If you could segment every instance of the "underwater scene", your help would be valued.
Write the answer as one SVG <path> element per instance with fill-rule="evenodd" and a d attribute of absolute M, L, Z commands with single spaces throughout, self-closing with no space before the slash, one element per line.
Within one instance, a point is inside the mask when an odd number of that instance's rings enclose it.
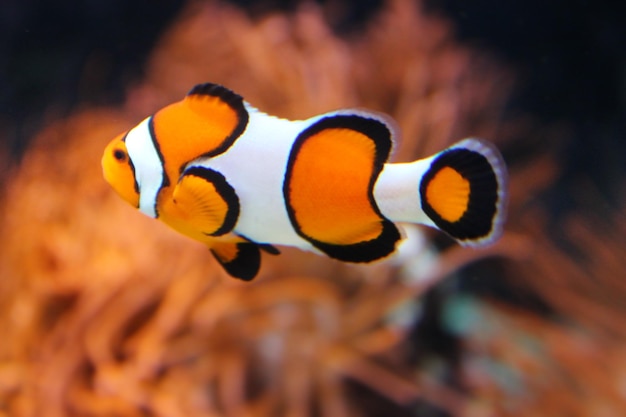
<path fill-rule="evenodd" d="M 626 54 L 625 7 L 581 2 L 464 2 L 455 0 L 183 1 L 42 2 L 9 0 L 0 8 L 0 200 L 0 417 L 363 417 L 626 416 Z M 383 201 L 382 180 L 395 184 L 382 155 L 398 166 L 435 155 L 469 137 L 487 140 L 461 143 L 486 157 L 494 189 L 463 201 L 469 206 L 498 198 L 482 245 L 466 244 L 464 232 L 444 228 L 464 215 L 454 209 L 437 210 L 458 177 L 439 177 L 444 191 L 426 189 L 421 195 L 436 214 L 435 228 L 384 217 L 398 208 Z M 224 111 L 222 128 L 232 127 L 229 139 L 205 151 L 189 172 L 174 163 L 195 122 L 173 111 L 168 120 L 160 109 L 194 95 L 220 99 L 210 111 Z M 188 202 L 205 217 L 191 224 L 171 219 L 161 191 L 176 183 L 188 185 L 170 192 L 174 203 Z M 336 185 L 362 182 L 361 206 L 325 211 L 343 196 L 327 191 Z M 375 161 L 354 162 L 350 148 L 337 147 L 337 130 L 354 128 L 349 139 Z M 395 132 L 395 141 L 364 140 L 363 117 Z M 243 190 L 233 178 L 270 177 L 280 188 Z M 310 174 L 319 159 L 347 176 Z M 125 170 L 111 174 L 102 152 L 110 149 Z M 380 230 L 350 230 L 345 224 L 371 218 Z M 328 113 L 324 126 L 279 122 L 277 118 L 301 121 Z M 219 152 L 228 157 L 230 177 L 209 159 Z M 304 140 L 273 148 L 285 136 L 274 125 Z M 243 147 L 237 137 L 257 139 L 255 152 Z M 177 138 L 173 145 L 157 141 L 168 131 Z M 322 216 L 335 227 L 319 231 Z M 321 134 L 331 126 L 328 142 Z"/>

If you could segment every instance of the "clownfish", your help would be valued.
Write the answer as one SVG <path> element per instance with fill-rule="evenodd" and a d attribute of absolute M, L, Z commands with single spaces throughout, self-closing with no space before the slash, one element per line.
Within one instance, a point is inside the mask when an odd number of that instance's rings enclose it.
<path fill-rule="evenodd" d="M 182 234 L 206 244 L 217 260 L 231 276 L 245 280 L 253 279 L 260 267 L 260 251 L 278 255 L 277 244 L 314 251 L 345 262 L 369 262 L 384 258 L 393 253 L 402 236 L 398 223 L 419 223 L 440 229 L 463 245 L 476 246 L 493 242 L 502 234 L 507 194 L 507 171 L 502 156 L 494 146 L 480 139 L 465 139 L 430 157 L 408 163 L 387 163 L 394 146 L 395 126 L 389 117 L 375 112 L 353 109 L 340 110 L 297 121 L 271 116 L 256 109 L 231 90 L 219 85 L 208 83 L 194 86 L 185 98 L 158 111 L 108 143 L 102 158 L 104 178 L 122 198 L 148 216 L 158 219 Z"/>

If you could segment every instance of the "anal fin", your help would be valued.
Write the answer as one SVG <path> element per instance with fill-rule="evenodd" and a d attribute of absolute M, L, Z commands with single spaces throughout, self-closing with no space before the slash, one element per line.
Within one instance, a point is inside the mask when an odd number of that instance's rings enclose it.
<path fill-rule="evenodd" d="M 230 276 L 246 281 L 252 280 L 257 274 L 260 268 L 260 262 L 261 258 L 260 253 L 259 246 L 252 242 L 243 241 L 239 242 L 223 242 L 212 244 L 210 249 L 217 260 Z"/>
<path fill-rule="evenodd" d="M 257 244 L 261 250 L 271 255 L 278 255 L 281 253 L 279 249 L 278 249 L 274 246 L 270 244 Z"/>

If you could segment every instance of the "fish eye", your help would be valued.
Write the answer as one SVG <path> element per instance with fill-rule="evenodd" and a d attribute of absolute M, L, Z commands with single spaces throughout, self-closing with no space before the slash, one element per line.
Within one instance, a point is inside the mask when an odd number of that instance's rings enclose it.
<path fill-rule="evenodd" d="M 123 150 L 119 149 L 115 149 L 113 152 L 113 156 L 116 160 L 120 162 L 124 162 L 126 159 L 126 154 Z"/>

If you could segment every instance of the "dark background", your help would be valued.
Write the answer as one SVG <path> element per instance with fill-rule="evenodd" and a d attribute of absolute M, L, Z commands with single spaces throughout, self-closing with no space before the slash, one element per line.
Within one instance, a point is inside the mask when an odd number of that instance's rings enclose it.
<path fill-rule="evenodd" d="M 25 149 L 31 136 L 41 128 L 46 114 L 52 112 L 48 117 L 61 116 L 79 104 L 113 104 L 123 101 L 124 85 L 140 76 L 142 66 L 159 34 L 176 15 L 184 3 L 178 0 L 167 0 L 156 2 L 116 0 L 94 0 L 88 1 L 70 0 L 55 2 L 40 0 L 3 0 L 0 12 L 0 129 L 5 132 L 5 142 L 17 157 Z"/>
<path fill-rule="evenodd" d="M 568 0 L 515 0 L 506 2 L 495 0 L 426 0 L 426 7 L 432 13 L 443 14 L 454 20 L 459 40 L 488 49 L 516 69 L 519 80 L 518 86 L 508 105 L 508 114 L 528 113 L 545 125 L 565 122 L 572 127 L 571 136 L 561 151 L 564 171 L 555 189 L 545 196 L 555 217 L 574 205 L 568 190 L 583 176 L 589 177 L 611 205 L 619 206 L 623 191 L 620 187 L 625 174 L 626 134 L 626 7 L 623 2 Z M 77 106 L 85 104 L 116 104 L 123 100 L 125 86 L 141 77 L 143 63 L 159 35 L 182 9 L 184 2 L 179 0 L 150 1 L 102 0 L 49 2 L 42 0 L 4 0 L 0 13 L 0 133 L 13 161 L 17 161 L 33 135 L 50 119 L 61 117 Z M 353 35 L 382 4 L 379 0 L 354 1 L 322 1 L 332 26 L 341 35 Z M 298 2 L 277 0 L 271 1 L 232 0 L 255 16 L 277 9 L 293 9 Z M 505 155 L 509 161 L 516 157 L 514 148 Z"/>
<path fill-rule="evenodd" d="M 570 193 L 582 178 L 590 178 L 608 203 L 616 207 L 623 203 L 626 145 L 626 6 L 624 2 L 572 0 L 530 1 L 515 0 L 511 1 L 481 0 L 466 2 L 459 0 L 427 0 L 431 8 L 443 12 L 454 20 L 459 39 L 492 49 L 503 60 L 513 65 L 519 78 L 518 87 L 510 103 L 510 112 L 527 112 L 545 125 L 564 123 L 571 127 L 571 136 L 562 150 L 563 175 L 547 197 L 553 215 L 557 217 L 575 206 Z"/>

